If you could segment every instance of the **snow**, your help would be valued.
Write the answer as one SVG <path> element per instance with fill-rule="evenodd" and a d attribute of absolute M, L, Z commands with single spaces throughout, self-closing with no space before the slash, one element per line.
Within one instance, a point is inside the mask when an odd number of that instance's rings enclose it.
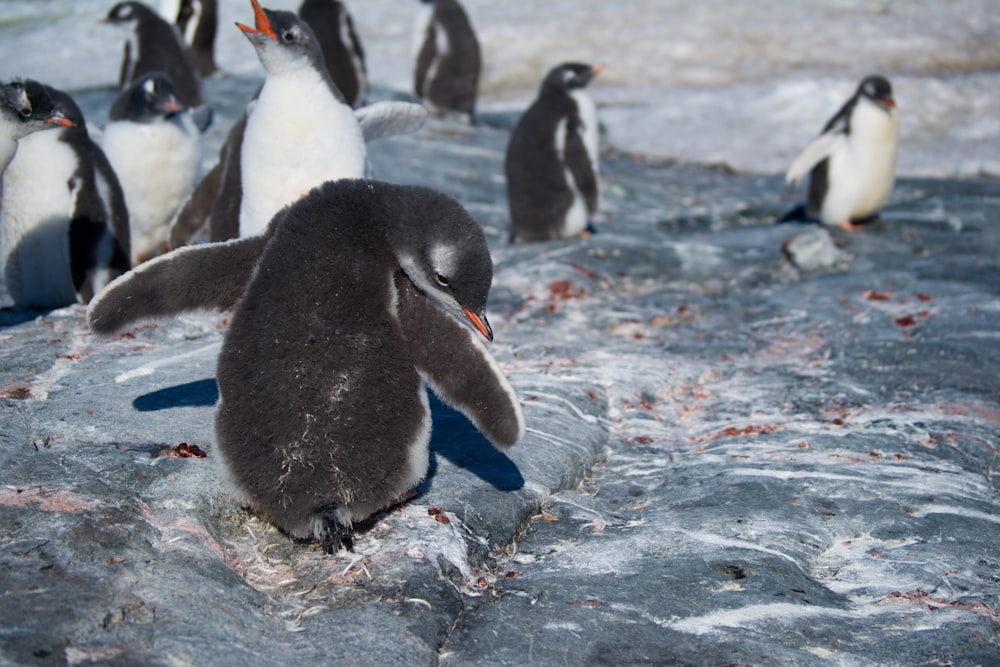
<path fill-rule="evenodd" d="M 502 2 L 467 0 L 463 2 L 478 33 L 485 57 L 479 109 L 494 112 L 518 111 L 528 105 L 548 68 L 567 60 L 607 64 L 607 70 L 591 85 L 610 147 L 647 156 L 706 164 L 722 163 L 743 172 L 781 173 L 868 73 L 881 73 L 892 80 L 902 122 L 898 167 L 899 175 L 944 177 L 1000 174 L 1000 15 L 993 0 L 848 0 L 781 3 L 717 0 L 690 3 L 677 0 Z M 0 3 L 0 77 L 29 76 L 72 91 L 115 85 L 123 38 L 117 29 L 97 23 L 113 4 L 108 0 L 16 0 Z M 357 0 L 347 2 L 365 46 L 372 83 L 406 93 L 411 86 L 413 24 L 420 8 L 416 0 Z M 253 78 L 261 73 L 254 51 L 232 23 L 253 17 L 247 0 L 221 0 L 216 60 L 230 74 Z M 265 2 L 269 8 L 296 10 L 299 0 Z"/>

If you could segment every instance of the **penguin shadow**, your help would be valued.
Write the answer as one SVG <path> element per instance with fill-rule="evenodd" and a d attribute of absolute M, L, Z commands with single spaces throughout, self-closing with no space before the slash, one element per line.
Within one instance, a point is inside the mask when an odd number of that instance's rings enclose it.
<path fill-rule="evenodd" d="M 433 423 L 432 435 L 430 443 L 430 463 L 428 473 L 416 490 L 419 497 L 430 490 L 439 467 L 437 457 L 442 457 L 457 467 L 467 470 L 500 491 L 514 491 L 524 487 L 524 478 L 514 462 L 506 455 L 492 446 L 488 441 L 463 414 L 441 402 L 432 392 L 428 391 Z M 150 412 L 183 407 L 207 407 L 217 404 L 219 393 L 215 378 L 207 378 L 156 390 L 136 397 L 132 407 L 141 412 Z"/>

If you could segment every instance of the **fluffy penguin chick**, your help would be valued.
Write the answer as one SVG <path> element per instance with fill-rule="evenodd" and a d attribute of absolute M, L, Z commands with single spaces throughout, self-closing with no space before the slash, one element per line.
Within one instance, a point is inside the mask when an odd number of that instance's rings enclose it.
<path fill-rule="evenodd" d="M 171 81 L 163 73 L 149 73 L 141 77 L 115 100 L 109 112 L 110 121 L 103 132 L 102 147 L 119 178 L 129 211 L 131 236 L 131 260 L 134 265 L 166 251 L 169 224 L 175 212 L 193 187 L 201 159 L 201 136 L 204 108 L 197 110 L 183 109 L 176 97 Z"/>
<path fill-rule="evenodd" d="M 875 216 L 888 198 L 894 182 L 898 131 L 898 123 L 890 82 L 881 76 L 869 76 L 862 81 L 854 94 L 824 127 L 822 133 L 802 151 L 789 168 L 785 178 L 789 184 L 797 184 L 808 172 L 810 177 L 806 211 L 809 216 L 826 224 L 854 230 L 854 224 Z"/>
<path fill-rule="evenodd" d="M 367 93 L 368 82 L 363 49 L 350 15 L 345 5 L 337 0 L 304 0 L 299 9 L 298 14 L 312 29 L 319 41 L 327 70 L 349 105 L 358 107 Z"/>
<path fill-rule="evenodd" d="M 182 39 L 176 28 L 165 20 L 155 11 L 141 2 L 120 2 L 113 6 L 102 22 L 123 28 L 127 34 L 119 80 L 120 89 L 127 89 L 142 75 L 152 72 L 161 72 L 167 75 L 173 83 L 178 97 L 185 106 L 197 107 L 203 103 L 202 80 L 192 53 Z"/>
<path fill-rule="evenodd" d="M 30 100 L 46 93 L 53 106 L 72 124 L 53 131 L 36 132 L 19 140 L 17 150 L 3 174 L 0 214 L 0 240 L 7 289 L 17 305 L 37 308 L 57 308 L 79 301 L 85 304 L 112 279 L 129 268 L 129 241 L 128 214 L 119 182 L 105 155 L 89 136 L 82 112 L 68 94 L 32 81 L 24 81 Z"/>
<path fill-rule="evenodd" d="M 431 422 L 423 379 L 443 400 L 463 412 L 496 447 L 510 447 L 524 435 L 524 419 L 514 391 L 478 336 L 493 337 L 484 311 L 492 278 L 492 263 L 482 230 L 457 201 L 430 189 L 359 180 L 326 183 L 275 217 L 265 236 L 188 247 L 152 260 L 112 284 L 91 306 L 88 319 L 95 330 L 108 334 L 135 320 L 200 307 L 223 307 L 247 286 L 235 308 L 218 363 L 220 399 L 216 422 L 219 450 L 239 496 L 295 538 L 314 537 L 330 551 L 349 542 L 350 526 L 391 504 L 426 475 Z M 186 290 L 192 284 L 213 286 L 212 290 Z"/>
<path fill-rule="evenodd" d="M 416 64 L 414 74 L 414 93 L 437 114 L 456 112 L 471 120 L 474 114 L 481 68 L 480 46 L 467 15 L 458 0 L 420 0 L 429 6 L 429 10 L 418 15 L 415 26 L 415 40 Z"/>
<path fill-rule="evenodd" d="M 513 130 L 508 146 L 505 165 L 511 221 L 510 242 L 545 241 L 576 236 L 586 231 L 599 203 L 598 158 L 599 135 L 596 107 L 584 89 L 604 67 L 575 63 L 566 63 L 551 70 L 544 80 L 538 97 L 522 116 Z"/>
<path fill-rule="evenodd" d="M 260 233 L 280 209 L 325 181 L 364 176 L 367 149 L 358 120 L 327 72 L 318 41 L 309 26 L 292 12 L 262 9 L 257 0 L 251 0 L 255 15 L 255 27 L 237 24 L 254 46 L 265 69 L 265 81 L 247 122 L 241 150 L 241 180 L 243 193 L 240 210 L 240 236 Z"/>

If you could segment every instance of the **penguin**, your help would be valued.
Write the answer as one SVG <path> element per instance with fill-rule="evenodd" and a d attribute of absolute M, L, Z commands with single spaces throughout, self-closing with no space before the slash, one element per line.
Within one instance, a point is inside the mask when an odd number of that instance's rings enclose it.
<path fill-rule="evenodd" d="M 874 219 L 888 198 L 894 184 L 898 130 L 898 120 L 890 82 L 882 76 L 872 75 L 862 80 L 853 95 L 827 123 L 820 134 L 795 159 L 786 173 L 787 184 L 796 185 L 808 172 L 809 184 L 805 213 L 811 218 L 829 226 L 838 226 L 847 230 L 859 230 L 858 224 Z"/>
<path fill-rule="evenodd" d="M 0 175 L 4 171 L 16 152 L 18 140 L 34 132 L 59 127 L 67 127 L 73 125 L 62 113 L 54 108 L 48 95 L 40 85 L 34 86 L 34 99 L 30 98 L 24 82 L 17 81 L 0 84 Z"/>
<path fill-rule="evenodd" d="M 111 280 L 129 269 L 129 221 L 123 193 L 113 169 L 98 145 L 89 136 L 82 112 L 67 93 L 29 80 L 24 82 L 29 98 L 35 99 L 34 87 L 43 90 L 53 105 L 71 124 L 52 131 L 35 132 L 19 140 L 16 152 L 3 174 L 0 214 L 0 247 L 3 251 L 4 273 L 9 294 L 18 306 L 41 308 L 58 308 L 77 302 L 86 303 Z"/>
<path fill-rule="evenodd" d="M 177 99 L 171 80 L 162 72 L 151 72 L 141 76 L 115 99 L 109 111 L 109 122 L 103 131 L 102 146 L 121 183 L 130 217 L 131 261 L 135 265 L 167 250 L 169 225 L 176 211 L 194 186 L 201 159 L 201 136 L 211 115 L 208 107 L 185 110 Z"/>
<path fill-rule="evenodd" d="M 243 192 L 241 178 L 242 146 L 248 115 L 256 102 L 252 100 L 246 113 L 234 124 L 220 150 L 219 161 L 202 179 L 181 207 L 171 224 L 169 247 L 177 248 L 188 244 L 207 223 L 209 241 L 222 241 L 240 237 L 240 210 Z M 416 131 L 426 119 L 427 111 L 422 105 L 398 101 L 380 101 L 355 110 L 354 115 L 359 124 L 366 144 L 377 139 Z"/>
<path fill-rule="evenodd" d="M 437 115 L 457 114 L 470 122 L 474 120 L 475 105 L 481 68 L 480 46 L 467 15 L 458 0 L 420 0 L 429 7 L 418 15 L 415 34 L 416 60 L 414 75 L 414 90 L 417 97 L 430 107 L 431 111 Z"/>
<path fill-rule="evenodd" d="M 200 307 L 219 308 L 235 303 L 216 369 L 220 394 L 215 423 L 218 449 L 237 496 L 292 537 L 316 539 L 330 552 L 351 544 L 351 525 L 391 505 L 427 475 L 431 422 L 424 382 L 442 399 L 460 411 L 499 449 L 510 447 L 524 436 L 524 418 L 515 392 L 479 337 L 492 341 L 493 333 L 485 313 L 493 265 L 482 229 L 458 202 L 432 189 L 347 179 L 324 184 L 277 215 L 263 235 L 225 242 L 190 246 L 157 258 L 112 283 L 91 305 L 87 317 L 93 331 L 109 335 L 135 321 Z"/>
<path fill-rule="evenodd" d="M 505 166 L 511 222 L 510 242 L 515 243 L 561 239 L 583 235 L 590 231 L 590 218 L 599 206 L 598 160 L 599 130 L 595 105 L 584 89 L 592 79 L 604 69 L 603 65 L 594 66 L 578 63 L 566 63 L 552 69 L 543 81 L 539 95 L 517 122 L 512 132 L 506 153 Z"/>
<path fill-rule="evenodd" d="M 193 53 L 201 77 L 207 77 L 218 71 L 214 56 L 214 45 L 218 21 L 218 9 L 216 0 L 180 0 L 179 2 L 161 3 L 174 5 L 177 10 L 163 15 L 175 18 L 175 24 L 186 43 Z"/>
<path fill-rule="evenodd" d="M 265 80 L 247 121 L 241 149 L 241 179 L 240 236 L 262 233 L 276 212 L 324 181 L 342 178 L 358 178 L 364 176 L 367 154 L 363 134 L 353 111 L 327 72 L 318 40 L 308 25 L 293 12 L 263 9 L 257 0 L 251 0 L 255 16 L 255 27 L 236 23 L 257 51 L 265 70 Z"/>
<path fill-rule="evenodd" d="M 356 108 L 360 105 L 367 93 L 368 83 L 364 52 L 349 12 L 344 4 L 336 0 L 304 0 L 298 11 L 298 16 L 309 25 L 319 41 L 327 70 L 349 105 Z"/>
<path fill-rule="evenodd" d="M 120 74 L 119 87 L 123 90 L 128 89 L 138 78 L 147 73 L 156 71 L 165 73 L 174 84 L 177 96 L 185 106 L 196 107 L 203 105 L 202 80 L 192 52 L 183 41 L 176 28 L 165 20 L 155 11 L 141 2 L 121 2 L 113 6 L 102 22 L 124 28 L 128 34 L 124 47 L 124 54 Z"/>

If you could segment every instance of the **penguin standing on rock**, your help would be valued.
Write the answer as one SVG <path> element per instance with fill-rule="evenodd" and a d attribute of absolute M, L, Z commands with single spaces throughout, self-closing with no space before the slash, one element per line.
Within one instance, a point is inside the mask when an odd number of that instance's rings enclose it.
<path fill-rule="evenodd" d="M 544 80 L 538 97 L 522 116 L 512 132 L 507 151 L 505 166 L 511 221 L 511 243 L 553 240 L 579 236 L 588 232 L 591 218 L 599 203 L 598 160 L 599 130 L 595 104 L 583 89 L 605 67 L 567 62 L 551 70 Z"/>
<path fill-rule="evenodd" d="M 35 132 L 19 140 L 17 150 L 3 174 L 0 214 L 0 240 L 7 288 L 16 305 L 39 308 L 58 308 L 77 302 L 86 303 L 111 280 L 129 269 L 129 221 L 123 193 L 115 174 L 103 151 L 90 139 L 82 112 L 70 96 L 64 92 L 26 80 L 24 84 L 30 100 L 47 95 L 52 105 L 71 125 L 52 131 Z"/>
<path fill-rule="evenodd" d="M 109 112 L 110 121 L 103 132 L 102 147 L 119 177 L 125 196 L 130 218 L 132 263 L 137 264 L 167 250 L 169 224 L 175 212 L 193 187 L 201 159 L 201 135 L 211 117 L 209 108 L 184 109 L 175 95 L 172 83 L 163 73 L 153 72 L 140 77 L 114 101 Z"/>
<path fill-rule="evenodd" d="M 361 180 L 344 180 L 323 185 L 276 216 L 265 235 L 223 243 L 191 246 L 153 260 L 112 284 L 89 308 L 89 323 L 99 333 L 112 333 L 136 320 L 201 307 L 226 307 L 238 298 L 218 363 L 220 401 L 216 419 L 218 447 L 239 496 L 294 538 L 316 538 L 329 552 L 350 544 L 351 525 L 390 505 L 420 482 L 427 472 L 431 421 L 423 380 L 447 403 L 463 412 L 496 447 L 507 448 L 524 436 L 524 420 L 516 394 L 478 336 L 493 340 L 485 309 L 492 278 L 492 262 L 482 229 L 456 201 L 431 189 Z M 193 289 L 209 282 L 218 289 Z"/>
<path fill-rule="evenodd" d="M 414 89 L 416 96 L 427 104 L 433 113 L 440 115 L 456 113 L 473 121 L 481 67 L 480 47 L 474 31 L 466 13 L 457 0 L 420 0 L 429 7 L 418 16 L 415 35 L 416 63 L 414 78 Z"/>
<path fill-rule="evenodd" d="M 850 230 L 859 229 L 856 225 L 876 218 L 879 210 L 888 198 L 893 186 L 895 173 L 898 126 L 891 84 L 882 76 L 869 76 L 862 81 L 854 94 L 824 127 L 822 133 L 803 150 L 786 172 L 786 182 L 795 186 L 808 172 L 809 186 L 805 212 L 807 216 L 828 225 Z M 797 216 L 798 209 L 785 217 L 786 221 Z"/>
<path fill-rule="evenodd" d="M 200 74 L 204 77 L 214 74 L 218 69 L 214 57 L 214 45 L 218 22 L 218 13 L 217 0 L 160 0 L 160 14 L 169 20 L 173 20 L 185 42 L 192 51 Z"/>
<path fill-rule="evenodd" d="M 349 105 L 353 107 L 359 106 L 367 93 L 368 84 L 364 52 L 350 15 L 345 5 L 337 0 L 304 0 L 299 9 L 298 14 L 311 28 L 319 41 L 327 70 Z"/>
<path fill-rule="evenodd" d="M 113 6 L 102 22 L 124 28 L 127 32 L 119 84 L 121 89 L 127 89 L 142 75 L 152 72 L 161 72 L 167 75 L 173 83 L 178 97 L 185 106 L 195 107 L 203 105 L 202 80 L 192 52 L 183 41 L 176 28 L 165 20 L 155 11 L 141 2 L 122 2 Z"/>
<path fill-rule="evenodd" d="M 417 104 L 398 102 L 383 102 L 363 107 L 355 112 L 347 103 L 326 69 L 318 40 L 307 24 L 292 12 L 263 9 L 256 0 L 251 0 L 255 16 L 255 27 L 237 24 L 255 48 L 265 70 L 265 82 L 250 110 L 242 140 L 240 165 L 242 198 L 240 206 L 239 235 L 244 236 L 261 233 L 280 209 L 326 181 L 364 176 L 367 162 L 366 140 L 415 130 L 423 123 L 427 111 Z"/>
<path fill-rule="evenodd" d="M 54 108 L 50 99 L 42 86 L 34 83 L 34 100 L 29 96 L 25 82 L 14 81 L 0 85 L 0 176 L 16 153 L 18 140 L 38 131 L 71 126 L 72 122 L 66 119 L 63 114 Z"/>

